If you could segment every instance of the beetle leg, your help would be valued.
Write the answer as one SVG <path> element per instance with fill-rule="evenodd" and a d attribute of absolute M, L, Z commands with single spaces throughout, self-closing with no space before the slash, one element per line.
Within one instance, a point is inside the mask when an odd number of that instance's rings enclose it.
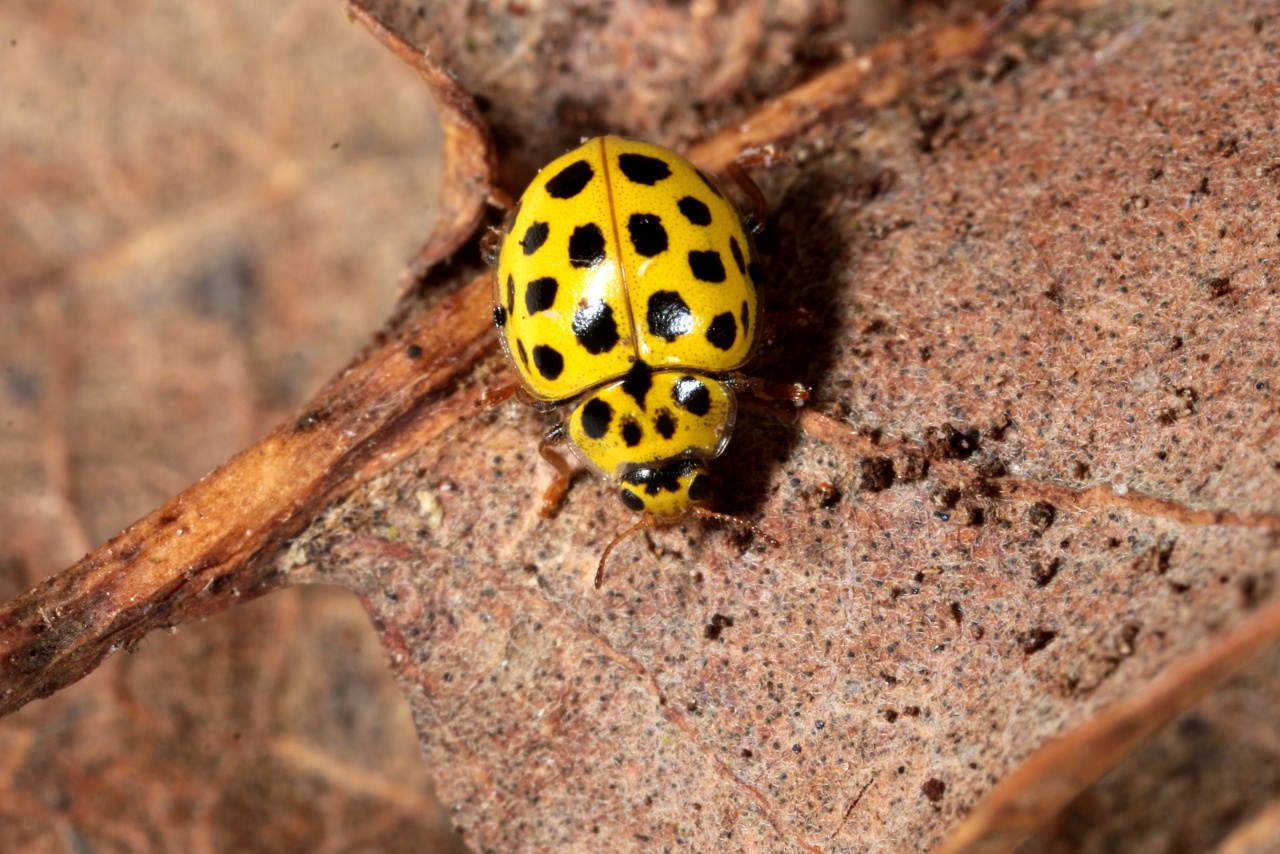
<path fill-rule="evenodd" d="M 487 199 L 488 204 L 503 212 L 504 220 L 501 228 L 491 227 L 487 228 L 481 238 L 479 246 L 481 257 L 488 266 L 496 269 L 501 246 L 501 241 L 510 230 L 513 224 L 513 215 L 515 211 L 515 203 L 509 194 L 499 188 L 491 187 Z"/>
<path fill-rule="evenodd" d="M 505 235 L 505 231 L 494 227 L 488 227 L 480 239 L 480 256 L 487 266 L 496 270 L 501 246 L 501 242 Z"/>
<path fill-rule="evenodd" d="M 560 423 L 546 432 L 539 446 L 539 453 L 555 470 L 552 482 L 544 492 L 540 512 L 543 518 L 552 518 L 558 514 L 567 493 L 574 470 L 572 464 L 558 451 L 552 446 L 562 444 L 566 437 L 564 424 Z"/>
<path fill-rule="evenodd" d="M 492 206 L 506 213 L 510 212 L 514 208 L 515 203 L 510 195 L 505 191 L 496 187 L 490 187 L 486 201 Z"/>
<path fill-rule="evenodd" d="M 801 406 L 810 398 L 810 391 L 808 387 L 798 383 L 773 384 L 756 377 L 750 377 L 740 374 L 733 374 L 724 380 L 734 392 L 749 391 L 757 398 L 767 401 L 787 401 L 796 406 Z"/>
<path fill-rule="evenodd" d="M 493 408 L 508 400 L 518 392 L 519 386 L 513 382 L 505 385 L 485 390 L 476 401 L 476 407 Z"/>
<path fill-rule="evenodd" d="M 726 172 L 746 195 L 751 203 L 752 211 L 744 216 L 745 224 L 752 235 L 757 235 L 762 231 L 768 215 L 768 202 L 760 189 L 744 170 L 741 159 L 730 162 L 725 167 Z"/>
<path fill-rule="evenodd" d="M 767 168 L 779 159 L 777 153 L 771 145 L 741 155 L 725 166 L 725 171 L 735 182 L 751 202 L 752 210 L 745 218 L 748 230 L 754 235 L 759 234 L 768 218 L 768 202 L 761 190 L 745 171 L 746 167 L 763 166 Z"/>

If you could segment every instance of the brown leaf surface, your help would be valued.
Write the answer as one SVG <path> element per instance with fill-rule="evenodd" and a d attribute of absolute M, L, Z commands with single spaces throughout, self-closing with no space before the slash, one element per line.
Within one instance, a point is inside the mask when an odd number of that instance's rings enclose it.
<path fill-rule="evenodd" d="M 438 124 L 420 81 L 334 7 L 311 3 L 198 5 L 152 2 L 103 4 L 14 2 L 0 12 L 0 325 L 0 600 L 18 594 L 191 483 L 294 411 L 360 347 L 390 312 L 402 267 L 438 217 L 430 206 L 440 193 Z M 406 706 L 385 668 L 375 634 L 353 596 L 318 589 L 283 593 L 118 656 L 82 684 L 0 722 L 0 845 L 3 851 L 185 851 L 450 850 L 455 838 L 435 806 Z"/>
<path fill-rule="evenodd" d="M 1093 718 L 1244 620 L 1272 591 L 1277 563 L 1277 313 L 1274 151 L 1269 126 L 1276 83 L 1255 70 L 1267 66 L 1267 21 L 1244 8 L 1151 10 L 1136 6 L 1093 15 L 1029 18 L 1016 46 L 999 49 L 979 77 L 915 92 L 908 108 L 814 130 L 767 179 L 775 205 L 771 308 L 811 310 L 824 321 L 787 334 L 758 368 L 772 379 L 813 383 L 817 410 L 795 428 L 761 416 L 744 425 L 720 471 L 725 509 L 760 516 L 785 549 L 742 548 L 732 535 L 687 527 L 626 544 L 602 596 L 588 586 L 595 560 L 620 514 L 604 491 L 582 483 L 555 523 L 537 518 L 537 495 L 547 476 L 532 449 L 540 419 L 518 408 L 498 411 L 336 509 L 294 547 L 302 576 L 356 584 L 384 630 L 454 817 L 480 848 L 543 848 L 590 838 L 750 850 L 904 850 L 930 846 L 1033 748 Z"/>
<path fill-rule="evenodd" d="M 778 93 L 883 32 L 903 14 L 897 4 L 880 0 L 854 0 L 844 3 L 785 0 L 772 2 L 660 3 L 621 2 L 603 5 L 593 0 L 546 0 L 402 3 L 397 0 L 373 0 L 365 5 L 380 19 L 450 69 L 485 106 L 500 147 L 502 173 L 508 186 L 521 189 L 536 170 L 587 136 L 623 130 L 632 135 L 675 143 L 705 137 L 710 126 L 741 119 L 745 110 Z"/>
<path fill-rule="evenodd" d="M 596 557 L 625 516 L 602 487 L 580 480 L 557 521 L 539 519 L 536 498 L 547 477 L 534 450 L 541 419 L 515 406 L 479 413 L 467 408 L 475 390 L 447 393 L 393 436 L 397 452 L 420 431 L 435 441 L 327 510 L 273 567 L 288 580 L 339 583 L 361 592 L 390 651 L 443 796 L 474 846 L 490 850 L 686 846 L 696 850 L 906 850 L 932 846 L 1035 748 L 1145 694 L 1145 685 L 1243 626 L 1272 593 L 1278 558 L 1280 451 L 1274 391 L 1277 357 L 1275 81 L 1269 61 L 1277 16 L 1245 6 L 1138 6 L 1026 16 L 1015 33 L 942 25 L 837 71 L 850 85 L 824 107 L 844 109 L 795 141 L 792 162 L 764 176 L 775 213 L 766 251 L 771 309 L 811 311 L 818 320 L 786 331 L 755 368 L 770 379 L 811 382 L 816 405 L 795 424 L 752 412 L 718 470 L 723 509 L 757 518 L 785 544 L 775 551 L 699 526 L 661 530 L 620 548 L 603 594 L 589 588 Z M 793 137 L 812 117 L 824 76 L 791 108 L 758 111 L 736 138 Z M 632 104 L 625 123 L 594 101 L 569 126 L 682 127 Z M 1259 812 L 1276 793 L 1265 780 L 1248 798 L 1221 794 L 1236 815 Z M 470 285 L 427 324 L 452 326 L 482 283 Z M 1265 660 L 1240 690 L 1254 699 L 1276 681 Z M 1257 723 L 1254 742 L 1274 745 L 1273 720 Z M 706 165 L 723 165 L 715 143 L 694 152 Z M 1199 837 L 1213 845 L 1231 829 L 1220 821 Z M 589 20 L 573 43 L 590 43 Z"/>

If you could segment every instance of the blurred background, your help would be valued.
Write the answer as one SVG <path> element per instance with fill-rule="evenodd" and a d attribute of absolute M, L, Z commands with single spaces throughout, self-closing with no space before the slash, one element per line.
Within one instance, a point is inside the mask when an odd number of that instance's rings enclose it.
<path fill-rule="evenodd" d="M 351 359 L 390 312 L 403 268 L 430 230 L 438 184 L 440 136 L 423 84 L 332 2 L 216 3 L 134 0 L 104 4 L 13 0 L 0 9 L 0 596 L 6 600 L 74 561 L 270 430 Z M 320 588 L 288 590 L 170 634 L 151 636 L 69 689 L 0 722 L 0 849 L 6 852 L 88 851 L 461 851 L 434 798 L 406 705 L 383 663 L 378 641 L 354 595 Z"/>

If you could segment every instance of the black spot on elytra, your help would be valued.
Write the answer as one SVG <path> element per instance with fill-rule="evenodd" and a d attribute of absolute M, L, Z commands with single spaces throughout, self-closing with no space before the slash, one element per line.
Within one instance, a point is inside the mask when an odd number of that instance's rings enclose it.
<path fill-rule="evenodd" d="M 499 328 L 502 328 L 506 325 L 507 313 L 504 307 L 500 305 L 494 306 L 493 318 L 495 326 Z"/>
<path fill-rule="evenodd" d="M 621 479 L 623 483 L 642 488 L 647 495 L 656 496 L 663 491 L 676 492 L 680 491 L 680 480 L 701 467 L 697 461 L 683 460 L 656 468 L 644 468 L 635 470 L 624 475 Z"/>
<path fill-rule="evenodd" d="M 622 425 L 620 433 L 623 440 L 627 447 L 634 447 L 639 444 L 643 437 L 642 431 L 639 425 L 633 419 L 627 419 Z"/>
<path fill-rule="evenodd" d="M 606 435 L 613 416 L 612 407 L 606 402 L 594 397 L 583 406 L 581 417 L 581 422 L 584 433 L 592 439 L 601 439 Z"/>
<path fill-rule="evenodd" d="M 688 495 L 691 500 L 695 502 L 699 502 L 711 497 L 711 487 L 712 485 L 710 477 L 704 474 L 696 474 L 688 487 Z"/>
<path fill-rule="evenodd" d="M 605 303 L 597 303 L 580 309 L 575 313 L 572 323 L 572 328 L 576 338 L 583 348 L 593 355 L 597 355 L 608 352 L 619 342 L 620 337 L 611 306 Z"/>
<path fill-rule="evenodd" d="M 744 337 L 748 336 L 750 325 L 750 314 L 748 302 L 745 299 L 742 304 L 740 318 Z"/>
<path fill-rule="evenodd" d="M 715 316 L 707 329 L 706 336 L 709 343 L 723 351 L 728 351 L 735 342 L 737 333 L 736 322 L 731 312 L 725 312 Z"/>
<path fill-rule="evenodd" d="M 645 409 L 645 401 L 648 392 L 652 386 L 652 370 L 643 360 L 639 360 L 633 366 L 623 380 L 621 387 L 624 392 L 633 398 L 641 409 Z"/>
<path fill-rule="evenodd" d="M 520 242 L 526 256 L 533 255 L 546 241 L 549 235 L 549 224 L 545 222 L 534 222 L 527 228 L 523 237 Z"/>
<path fill-rule="evenodd" d="M 761 267 L 756 261 L 751 261 L 748 265 L 747 271 L 752 283 L 758 288 L 761 284 L 763 280 L 763 272 Z"/>
<path fill-rule="evenodd" d="M 514 314 L 515 302 L 515 285 L 513 276 L 509 274 L 506 284 L 506 306 L 508 314 Z"/>
<path fill-rule="evenodd" d="M 635 183 L 651 186 L 671 175 L 671 170 L 667 163 L 659 159 L 647 155 L 632 153 L 622 153 L 618 159 L 619 168 L 628 179 Z"/>
<path fill-rule="evenodd" d="M 526 307 L 530 315 L 550 309 L 554 303 L 558 289 L 558 281 L 551 277 L 544 277 L 530 281 L 526 287 L 525 298 Z"/>
<path fill-rule="evenodd" d="M 693 315 L 687 303 L 674 291 L 661 290 L 653 293 L 648 300 L 647 322 L 651 333 L 662 338 L 670 343 L 680 336 L 693 330 Z"/>
<path fill-rule="evenodd" d="M 588 223 L 575 228 L 569 240 L 568 249 L 570 264 L 576 268 L 585 268 L 594 267 L 606 258 L 606 247 L 605 238 L 600 227 L 594 223 Z"/>
<path fill-rule="evenodd" d="M 739 273 L 746 273 L 746 268 L 745 259 L 738 242 L 734 236 L 730 236 L 730 248 L 732 256 Z"/>
<path fill-rule="evenodd" d="M 517 339 L 516 344 L 518 354 L 526 370 L 529 370 L 530 365 L 528 355 L 521 339 Z"/>
<path fill-rule="evenodd" d="M 709 390 L 704 382 L 695 377 L 681 377 L 676 383 L 673 392 L 673 400 L 677 406 L 699 417 L 705 416 L 709 411 L 711 406 L 711 398 Z"/>
<path fill-rule="evenodd" d="M 680 211 L 691 224 L 702 226 L 710 225 L 712 219 L 710 209 L 701 201 L 691 196 L 685 196 L 679 200 L 677 204 Z"/>
<path fill-rule="evenodd" d="M 714 181 L 701 170 L 697 170 L 697 173 L 707 187 L 717 196 L 723 198 L 723 193 Z"/>
<path fill-rule="evenodd" d="M 669 412 L 665 411 L 660 412 L 654 423 L 655 430 L 666 440 L 670 440 L 674 435 L 676 428 L 676 423 Z"/>
<path fill-rule="evenodd" d="M 564 365 L 564 360 L 562 355 L 552 347 L 544 345 L 535 345 L 532 353 L 534 365 L 545 379 L 553 381 L 559 377 L 563 371 Z"/>
<path fill-rule="evenodd" d="M 582 191 L 594 176 L 594 170 L 586 160 L 579 160 L 567 166 L 547 182 L 545 186 L 548 194 L 553 198 L 560 199 L 569 199 L 574 197 Z"/>
<path fill-rule="evenodd" d="M 649 213 L 637 213 L 630 216 L 628 224 L 628 229 L 633 247 L 638 254 L 644 257 L 654 257 L 665 251 L 668 247 L 668 235 L 658 215 Z"/>
<path fill-rule="evenodd" d="M 698 280 L 709 283 L 723 283 L 726 278 L 726 272 L 719 252 L 714 250 L 691 250 L 688 255 L 689 265 L 693 274 Z"/>

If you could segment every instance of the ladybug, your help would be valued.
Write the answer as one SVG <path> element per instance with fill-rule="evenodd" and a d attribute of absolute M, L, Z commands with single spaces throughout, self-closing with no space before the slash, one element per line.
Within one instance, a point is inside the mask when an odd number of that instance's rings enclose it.
<path fill-rule="evenodd" d="M 777 544 L 752 523 L 710 510 L 711 483 L 705 462 L 722 454 L 731 436 L 737 409 L 735 392 L 746 388 L 771 397 L 765 384 L 735 373 L 752 357 L 762 331 L 758 289 L 763 278 L 751 234 L 737 208 L 715 181 L 675 152 L 654 144 L 612 136 L 593 138 L 544 167 L 510 212 L 497 249 L 493 316 L 505 351 L 517 373 L 521 399 L 543 410 L 569 406 L 568 419 L 547 433 L 539 450 L 558 472 L 544 499 L 543 516 L 552 515 L 566 492 L 571 468 L 552 446 L 565 441 L 588 467 L 617 487 L 622 502 L 643 519 L 611 542 L 601 557 L 595 584 L 601 586 L 606 558 L 617 543 L 635 531 L 688 516 L 719 519 L 744 526 Z M 808 396 L 802 386 L 788 386 L 783 395 L 798 403 Z M 514 388 L 488 398 L 507 398 Z"/>

